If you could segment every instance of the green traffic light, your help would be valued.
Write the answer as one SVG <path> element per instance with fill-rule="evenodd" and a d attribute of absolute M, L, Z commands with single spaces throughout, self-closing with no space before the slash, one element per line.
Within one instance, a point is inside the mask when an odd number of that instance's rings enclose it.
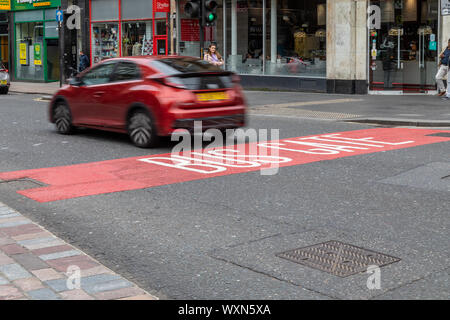
<path fill-rule="evenodd" d="M 207 17 L 207 21 L 210 22 L 214 21 L 216 19 L 216 15 L 213 13 L 209 13 Z"/>

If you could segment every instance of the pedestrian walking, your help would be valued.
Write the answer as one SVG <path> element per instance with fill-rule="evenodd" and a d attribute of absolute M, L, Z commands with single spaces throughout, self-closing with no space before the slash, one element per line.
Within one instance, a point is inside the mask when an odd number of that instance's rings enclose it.
<path fill-rule="evenodd" d="M 224 63 L 223 59 L 219 52 L 218 53 L 216 45 L 212 44 L 211 44 L 208 49 L 205 55 L 204 56 L 204 60 L 208 62 L 217 66 L 222 66 Z"/>
<path fill-rule="evenodd" d="M 393 49 L 391 48 L 387 48 L 385 52 L 383 53 L 383 57 L 382 61 L 384 74 L 384 89 L 388 90 L 392 89 L 393 85 L 392 84 L 392 74 L 395 68 L 394 56 Z"/>
<path fill-rule="evenodd" d="M 443 96 L 448 90 L 448 87 L 446 91 L 446 89 L 443 80 L 447 77 L 448 73 L 450 57 L 450 40 L 449 38 L 447 47 L 442 51 L 439 57 L 440 58 L 439 69 L 436 75 L 436 80 L 438 92 L 438 96 Z M 447 93 L 447 97 L 449 96 L 448 92 Z"/>
<path fill-rule="evenodd" d="M 85 55 L 83 51 L 80 51 L 80 57 L 79 72 L 81 72 L 88 68 L 90 65 L 90 63 L 89 58 Z"/>

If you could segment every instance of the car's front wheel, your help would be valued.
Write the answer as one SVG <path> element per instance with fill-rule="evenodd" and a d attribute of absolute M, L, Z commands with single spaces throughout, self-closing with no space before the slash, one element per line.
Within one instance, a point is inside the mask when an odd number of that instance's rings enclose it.
<path fill-rule="evenodd" d="M 135 111 L 129 119 L 128 124 L 128 133 L 131 140 L 134 145 L 141 148 L 146 148 L 155 147 L 159 141 L 159 138 L 155 129 L 154 123 L 151 117 L 144 111 Z"/>
<path fill-rule="evenodd" d="M 5 88 L 0 88 L 0 94 L 8 94 L 9 88 L 7 87 L 3 87 Z"/>
<path fill-rule="evenodd" d="M 63 134 L 70 134 L 73 132 L 74 128 L 72 124 L 72 119 L 69 107 L 63 102 L 58 102 L 54 109 L 54 112 L 53 117 L 55 122 L 56 128 L 58 133 Z"/>

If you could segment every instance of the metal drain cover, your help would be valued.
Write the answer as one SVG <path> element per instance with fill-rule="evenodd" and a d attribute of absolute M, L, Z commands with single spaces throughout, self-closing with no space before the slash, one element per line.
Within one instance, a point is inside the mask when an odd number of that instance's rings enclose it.
<path fill-rule="evenodd" d="M 326 242 L 277 254 L 276 256 L 316 269 L 327 272 L 340 277 L 345 277 L 367 271 L 368 266 L 373 265 L 380 267 L 400 261 L 401 259 L 373 251 L 365 249 L 337 241 Z"/>
<path fill-rule="evenodd" d="M 437 133 L 428 135 L 426 136 L 435 137 L 446 137 L 450 138 L 450 132 L 443 132 L 441 133 Z"/>

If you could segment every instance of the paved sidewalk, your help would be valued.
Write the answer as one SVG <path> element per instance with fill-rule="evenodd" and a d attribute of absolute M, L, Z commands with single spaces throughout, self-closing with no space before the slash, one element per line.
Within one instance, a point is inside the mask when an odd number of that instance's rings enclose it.
<path fill-rule="evenodd" d="M 0 202 L 0 300 L 103 300 L 157 300 L 157 298 L 147 293 L 129 281 L 116 274 L 79 250 L 71 246 Z M 81 274 L 79 290 L 73 287 L 78 283 L 74 278 L 75 273 L 69 268 L 77 267 Z"/>
<path fill-rule="evenodd" d="M 60 87 L 60 82 L 43 83 L 21 82 L 11 82 L 10 91 L 10 92 L 19 93 L 34 94 L 53 95 Z"/>
<path fill-rule="evenodd" d="M 325 94 L 292 92 L 268 92 L 246 91 L 246 96 L 251 107 L 251 113 L 262 115 L 279 115 L 293 117 L 311 118 L 348 121 L 386 125 L 394 125 L 440 127 L 450 126 L 450 101 L 443 101 L 439 97 L 431 95 L 350 95 Z"/>

